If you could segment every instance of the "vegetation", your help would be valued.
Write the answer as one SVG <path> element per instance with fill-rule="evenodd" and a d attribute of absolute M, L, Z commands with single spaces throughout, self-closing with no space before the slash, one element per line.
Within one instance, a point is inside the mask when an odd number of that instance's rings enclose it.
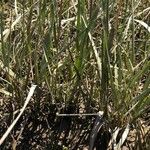
<path fill-rule="evenodd" d="M 149 135 L 150 125 L 150 76 L 149 72 L 150 64 L 150 13 L 149 0 L 132 0 L 128 1 L 114 0 L 30 0 L 26 1 L 22 0 L 8 1 L 2 0 L 0 8 L 0 108 L 0 137 L 2 137 L 13 121 L 21 110 L 24 104 L 30 88 L 32 84 L 37 85 L 33 96 L 20 118 L 6 139 L 1 145 L 2 149 L 52 149 L 56 150 L 63 149 L 93 149 L 93 147 L 104 149 L 117 149 L 125 147 L 129 149 L 141 149 L 145 150 L 150 148 L 150 133 Z M 104 113 L 102 118 L 97 119 L 93 116 L 86 116 L 82 115 L 76 116 L 58 116 L 55 114 L 94 114 L 100 112 Z M 98 121 L 100 128 L 96 129 L 95 121 Z M 94 134 L 94 139 L 91 138 L 90 134 Z"/>

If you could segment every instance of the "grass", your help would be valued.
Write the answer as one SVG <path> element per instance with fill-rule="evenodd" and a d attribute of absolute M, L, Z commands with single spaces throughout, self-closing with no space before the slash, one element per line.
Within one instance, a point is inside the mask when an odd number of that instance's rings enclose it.
<path fill-rule="evenodd" d="M 25 101 L 29 89 L 32 84 L 36 84 L 37 88 L 34 95 L 20 120 L 3 144 L 3 149 L 7 149 L 11 147 L 24 149 L 27 144 L 32 148 L 51 149 L 59 149 L 65 147 L 68 149 L 78 148 L 87 144 L 90 139 L 90 133 L 93 126 L 93 117 L 77 117 L 61 118 L 56 116 L 56 113 L 85 113 L 97 113 L 99 110 L 104 112 L 104 120 L 100 132 L 110 134 L 110 136 L 100 134 L 95 137 L 112 141 L 110 148 L 113 147 L 113 140 L 116 141 L 117 146 L 125 146 L 134 149 L 149 149 L 150 143 L 148 140 L 150 100 L 149 94 L 150 92 L 150 78 L 149 74 L 150 62 L 150 25 L 148 0 L 144 1 L 114 1 L 104 0 L 100 1 L 96 0 L 76 0 L 78 1 L 70 0 L 59 1 L 53 0 L 49 1 L 45 0 L 38 1 L 32 0 L 28 1 L 14 0 L 16 1 L 1 2 L 0 27 L 0 68 L 1 74 L 0 81 L 1 129 L 1 137 L 16 117 L 15 112 L 21 109 Z M 128 144 L 130 140 L 130 134 L 135 138 L 132 144 Z M 120 143 L 118 139 L 121 139 L 126 142 Z M 38 139 L 39 143 L 35 142 L 33 138 Z M 109 146 L 101 142 L 102 146 Z M 117 140 L 112 137 L 116 134 Z M 29 140 L 26 140 L 27 136 Z"/>

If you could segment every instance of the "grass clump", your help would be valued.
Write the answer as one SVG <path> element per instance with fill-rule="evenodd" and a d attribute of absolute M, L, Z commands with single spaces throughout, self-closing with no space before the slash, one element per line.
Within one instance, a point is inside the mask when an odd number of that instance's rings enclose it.
<path fill-rule="evenodd" d="M 88 145 L 90 138 L 91 129 L 94 128 L 94 117 L 90 116 L 86 117 L 82 116 L 76 117 L 57 117 L 56 113 L 76 114 L 81 113 L 96 113 L 99 111 L 104 111 L 103 124 L 97 133 L 93 130 L 96 138 L 93 142 L 96 147 L 117 148 L 126 146 L 131 149 L 149 149 L 149 132 L 150 88 L 149 84 L 150 80 L 149 72 L 150 64 L 150 41 L 149 10 L 148 1 L 114 1 L 104 0 L 100 1 L 96 0 L 76 0 L 78 1 L 70 0 L 59 1 L 53 0 L 49 1 L 45 0 L 37 1 L 33 0 L 27 1 L 2 1 L 0 19 L 1 26 L 0 31 L 0 76 L 1 122 L 1 137 L 12 122 L 22 107 L 31 84 L 36 84 L 37 88 L 34 95 L 24 113 L 2 146 L 4 150 L 10 147 L 24 149 L 27 147 L 41 149 L 60 149 L 64 147 L 68 149 L 82 149 Z M 134 139 L 129 145 L 132 136 Z M 106 139 L 107 143 L 103 140 Z"/>

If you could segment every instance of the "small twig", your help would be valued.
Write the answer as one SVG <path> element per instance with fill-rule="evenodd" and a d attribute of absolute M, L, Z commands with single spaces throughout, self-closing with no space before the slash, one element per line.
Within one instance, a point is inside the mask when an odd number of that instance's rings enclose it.
<path fill-rule="evenodd" d="M 73 114 L 62 114 L 56 113 L 56 115 L 61 117 L 66 116 L 81 116 L 79 117 L 84 116 L 103 116 L 104 111 L 103 113 L 103 111 L 99 111 L 98 113 L 87 113 Z"/>

